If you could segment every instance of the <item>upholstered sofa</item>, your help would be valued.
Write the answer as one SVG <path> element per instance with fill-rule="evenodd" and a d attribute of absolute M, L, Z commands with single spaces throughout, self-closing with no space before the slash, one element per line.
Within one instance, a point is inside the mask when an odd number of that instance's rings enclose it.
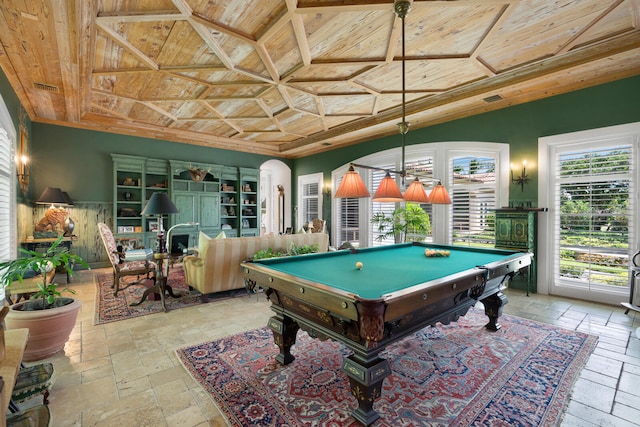
<path fill-rule="evenodd" d="M 325 253 L 328 249 L 328 235 L 324 233 L 294 234 L 288 235 L 270 235 L 255 237 L 211 238 L 200 232 L 197 256 L 188 255 L 182 260 L 187 284 L 204 294 L 244 288 L 244 281 L 240 263 L 252 257 L 260 250 L 266 250 L 270 248 L 274 251 L 284 251 L 291 246 L 318 245 L 319 251 Z"/>

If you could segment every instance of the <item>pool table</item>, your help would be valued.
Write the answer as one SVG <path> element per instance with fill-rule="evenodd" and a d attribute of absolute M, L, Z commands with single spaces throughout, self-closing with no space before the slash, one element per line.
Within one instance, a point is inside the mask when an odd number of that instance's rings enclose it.
<path fill-rule="evenodd" d="M 407 243 L 385 246 L 243 262 L 242 268 L 248 290 L 263 288 L 275 313 L 267 323 L 281 352 L 275 358 L 282 364 L 289 364 L 295 359 L 290 350 L 295 341 L 299 327 L 315 338 L 336 340 L 354 352 L 343 360 L 342 371 L 349 377 L 351 392 L 358 400 L 359 407 L 352 412 L 355 419 L 368 426 L 380 417 L 373 407 L 374 400 L 380 396 L 383 380 L 391 373 L 388 362 L 378 355 L 386 346 L 424 327 L 439 322 L 447 324 L 465 314 L 478 301 L 482 301 L 489 320 L 485 328 L 495 331 L 501 327 L 497 321 L 508 298 L 501 293 L 508 279 L 528 267 L 531 262 L 531 253 L 418 243 Z M 427 256 L 427 251 L 438 251 L 435 256 Z"/>

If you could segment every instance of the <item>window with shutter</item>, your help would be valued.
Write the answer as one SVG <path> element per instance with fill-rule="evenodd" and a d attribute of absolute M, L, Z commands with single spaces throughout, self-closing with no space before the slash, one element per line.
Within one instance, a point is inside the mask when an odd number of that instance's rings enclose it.
<path fill-rule="evenodd" d="M 636 227 L 640 205 L 637 186 L 639 177 L 640 123 L 628 124 L 539 138 L 539 147 L 541 170 L 539 176 L 540 198 L 548 204 L 549 212 L 541 217 L 538 246 L 545 251 L 539 251 L 538 270 L 538 287 L 541 292 L 612 304 L 629 301 L 629 260 L 640 244 L 640 238 Z"/>
<path fill-rule="evenodd" d="M 15 169 L 15 149 L 16 133 L 12 121 L 2 97 L 0 95 L 0 261 L 6 261 L 17 256 L 16 249 L 17 245 L 16 218 Z M 3 301 L 5 296 L 4 288 L 0 287 L 0 301 Z"/>
<path fill-rule="evenodd" d="M 629 197 L 632 184 L 632 167 L 633 149 L 631 145 L 574 149 L 559 152 L 554 163 L 556 186 L 555 202 L 558 214 L 555 241 L 560 253 L 554 279 L 589 289 L 596 287 L 601 288 L 609 286 L 626 288 L 628 281 L 627 275 L 631 216 Z"/>
<path fill-rule="evenodd" d="M 301 227 L 306 226 L 312 219 L 317 218 L 322 219 L 322 187 L 323 173 L 315 173 L 317 174 L 301 175 L 298 179 L 298 204 L 299 208 L 298 217 L 298 226 Z"/>
<path fill-rule="evenodd" d="M 412 145 L 406 149 L 405 168 L 422 176 L 440 179 L 455 199 L 454 204 L 458 226 L 464 222 L 465 233 L 452 241 L 453 230 L 452 209 L 447 205 L 420 205 L 430 217 L 431 235 L 425 240 L 445 244 L 449 243 L 490 246 L 494 241 L 493 209 L 508 200 L 509 156 L 508 144 L 473 142 L 442 142 Z M 371 225 L 371 218 L 377 213 L 391 214 L 401 204 L 373 202 L 370 198 L 348 200 L 336 198 L 332 206 L 334 240 L 338 243 L 357 240 L 363 246 L 376 246 L 394 243 L 392 237 L 376 240 L 381 233 L 375 224 Z M 401 150 L 391 149 L 354 160 L 355 163 L 396 170 L 401 170 Z M 372 195 L 386 172 L 360 168 L 358 172 Z M 333 170 L 333 192 L 337 189 L 349 165 Z M 455 167 L 466 173 L 466 178 L 453 172 Z M 424 184 L 428 191 L 435 184 L 425 179 Z M 482 153 L 472 157 L 462 153 Z"/>
<path fill-rule="evenodd" d="M 493 247 L 495 243 L 495 232 L 494 223 L 497 191 L 496 168 L 496 159 L 491 157 L 462 156 L 450 158 L 450 170 L 453 176 L 452 197 L 452 214 L 451 241 L 456 245 Z"/>

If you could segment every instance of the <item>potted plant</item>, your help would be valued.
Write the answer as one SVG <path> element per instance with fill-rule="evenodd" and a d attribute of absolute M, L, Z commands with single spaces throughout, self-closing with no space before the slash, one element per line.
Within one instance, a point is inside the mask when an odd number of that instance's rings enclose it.
<path fill-rule="evenodd" d="M 406 203 L 404 207 L 397 207 L 390 216 L 381 211 L 377 213 L 371 218 L 371 223 L 377 225 L 377 230 L 379 234 L 375 240 L 382 241 L 393 236 L 395 243 L 404 243 L 407 239 L 411 241 L 422 241 L 431 233 L 430 220 L 428 214 L 424 211 L 420 205 L 412 203 Z"/>
<path fill-rule="evenodd" d="M 67 341 L 76 321 L 77 315 L 81 307 L 81 301 L 72 297 L 62 297 L 62 292 L 76 293 L 68 287 L 60 291 L 55 283 L 48 283 L 49 272 L 63 265 L 68 274 L 73 274 L 73 264 L 79 264 L 89 269 L 86 262 L 78 255 L 70 253 L 66 247 L 58 247 L 64 236 L 60 236 L 45 252 L 39 252 L 20 249 L 22 256 L 12 260 L 0 263 L 0 284 L 5 288 L 9 287 L 15 281 L 21 282 L 31 274 L 40 274 L 32 279 L 36 281 L 38 289 L 34 294 L 31 299 L 11 305 L 9 313 L 5 320 L 8 329 L 29 328 L 29 337 L 23 360 L 28 361 L 40 360 L 49 356 L 62 349 Z"/>

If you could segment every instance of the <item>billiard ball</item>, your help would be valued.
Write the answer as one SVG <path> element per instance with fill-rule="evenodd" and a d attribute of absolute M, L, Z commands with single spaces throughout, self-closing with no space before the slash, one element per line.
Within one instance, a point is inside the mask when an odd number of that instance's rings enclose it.
<path fill-rule="evenodd" d="M 355 265 L 357 269 L 361 270 L 363 267 L 363 263 L 359 261 L 355 263 Z"/>

